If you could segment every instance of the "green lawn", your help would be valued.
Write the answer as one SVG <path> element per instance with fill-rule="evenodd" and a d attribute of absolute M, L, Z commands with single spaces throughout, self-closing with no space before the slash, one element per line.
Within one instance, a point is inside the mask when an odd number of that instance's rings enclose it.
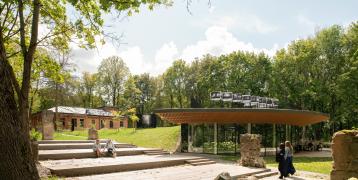
<path fill-rule="evenodd" d="M 113 129 L 105 129 L 99 130 L 99 139 L 112 139 L 118 142 L 130 143 L 138 146 L 145 147 L 151 147 L 162 148 L 168 151 L 175 151 L 176 144 L 180 133 L 180 126 L 175 126 L 171 127 L 163 127 L 153 128 L 137 129 L 135 132 L 133 128 Z M 87 130 L 82 131 L 64 131 L 55 133 L 54 139 L 59 140 L 78 140 L 87 139 Z"/>
<path fill-rule="evenodd" d="M 332 169 L 332 158 L 330 157 L 294 157 L 293 162 L 294 160 L 294 166 L 296 170 L 300 170 L 314 172 L 325 174 L 329 174 Z M 277 167 L 279 163 L 275 162 L 275 157 L 273 156 L 267 156 L 269 157 L 264 157 L 267 166 L 272 167 Z M 236 162 L 241 157 L 237 156 L 221 156 L 220 158 L 225 160 L 234 161 Z"/>

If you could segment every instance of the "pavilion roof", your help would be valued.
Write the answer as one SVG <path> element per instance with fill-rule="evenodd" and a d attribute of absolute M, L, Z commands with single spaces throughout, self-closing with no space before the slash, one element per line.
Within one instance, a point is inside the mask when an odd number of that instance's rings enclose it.
<path fill-rule="evenodd" d="M 158 109 L 154 112 L 163 119 L 171 122 L 180 124 L 185 123 L 191 124 L 212 123 L 233 123 L 244 124 L 248 123 L 259 124 L 286 124 L 290 125 L 303 126 L 317 123 L 329 120 L 329 115 L 323 113 L 311 111 L 302 110 L 282 109 L 272 109 L 264 108 L 266 109 L 252 108 L 185 108 L 183 109 Z"/>

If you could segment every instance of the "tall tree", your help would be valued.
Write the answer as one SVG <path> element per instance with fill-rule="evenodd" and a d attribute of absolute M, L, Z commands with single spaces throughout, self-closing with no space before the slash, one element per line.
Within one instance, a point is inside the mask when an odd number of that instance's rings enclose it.
<path fill-rule="evenodd" d="M 124 87 L 123 88 L 124 82 L 125 82 L 129 75 L 129 69 L 121 58 L 117 56 L 114 56 L 107 58 L 102 61 L 98 69 L 98 74 L 99 82 L 101 83 L 102 87 L 102 91 L 104 91 L 108 96 L 108 100 L 112 102 L 112 106 L 118 106 L 118 98 L 122 93 L 123 95 Z"/>
<path fill-rule="evenodd" d="M 68 48 L 68 42 L 75 37 L 82 46 L 91 48 L 95 46 L 95 36 L 101 35 L 103 32 L 102 28 L 103 24 L 102 14 L 115 10 L 119 12 L 125 11 L 129 16 L 133 12 L 138 12 L 141 4 L 148 4 L 151 10 L 155 4 L 167 1 L 156 0 L 140 1 L 142 0 L 124 1 L 108 1 L 86 0 L 70 1 L 48 0 L 49 1 L 37 0 L 26 1 L 20 0 L 6 0 L 0 2 L 0 82 L 0 97 L 2 97 L 0 101 L 0 135 L 3 139 L 0 143 L 1 150 L 0 169 L 0 176 L 9 179 L 39 179 L 36 167 L 31 157 L 31 153 L 29 137 L 29 99 L 31 72 L 35 53 L 38 45 L 44 43 L 64 48 Z M 15 54 L 20 54 L 23 60 L 21 84 L 16 80 L 16 76 L 10 63 Z M 49 33 L 39 38 L 39 24 L 43 24 L 49 29 Z M 67 17 L 66 8 L 73 8 L 80 14 L 71 18 Z M 17 45 L 13 48 L 7 48 L 13 44 Z M 11 146 L 6 145 L 9 142 L 13 142 Z"/>
<path fill-rule="evenodd" d="M 84 103 L 84 107 L 94 107 L 94 91 L 95 87 L 97 84 L 97 78 L 96 74 L 92 74 L 88 72 L 83 72 L 82 76 L 82 80 L 81 84 L 85 91 Z"/>

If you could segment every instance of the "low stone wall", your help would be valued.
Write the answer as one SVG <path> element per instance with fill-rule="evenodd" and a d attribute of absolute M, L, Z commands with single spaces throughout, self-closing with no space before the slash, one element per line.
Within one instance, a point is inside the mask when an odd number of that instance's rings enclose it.
<path fill-rule="evenodd" d="M 333 168 L 330 175 L 332 180 L 343 180 L 348 179 L 352 177 L 358 177 L 358 130 L 354 130 L 350 131 L 344 130 L 335 133 L 333 137 L 332 146 Z"/>
<path fill-rule="evenodd" d="M 254 167 L 265 168 L 265 162 L 261 156 L 260 158 L 260 154 L 261 140 L 262 139 L 261 135 L 255 134 L 241 134 L 240 137 L 240 149 L 241 157 L 239 162 L 241 166 Z"/>

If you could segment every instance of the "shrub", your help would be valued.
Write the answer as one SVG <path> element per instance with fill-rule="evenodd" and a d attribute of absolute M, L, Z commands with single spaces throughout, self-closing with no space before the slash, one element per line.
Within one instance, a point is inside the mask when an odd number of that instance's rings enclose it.
<path fill-rule="evenodd" d="M 41 138 L 41 133 L 37 131 L 33 128 L 32 128 L 30 132 L 30 139 L 34 141 L 40 140 Z"/>

